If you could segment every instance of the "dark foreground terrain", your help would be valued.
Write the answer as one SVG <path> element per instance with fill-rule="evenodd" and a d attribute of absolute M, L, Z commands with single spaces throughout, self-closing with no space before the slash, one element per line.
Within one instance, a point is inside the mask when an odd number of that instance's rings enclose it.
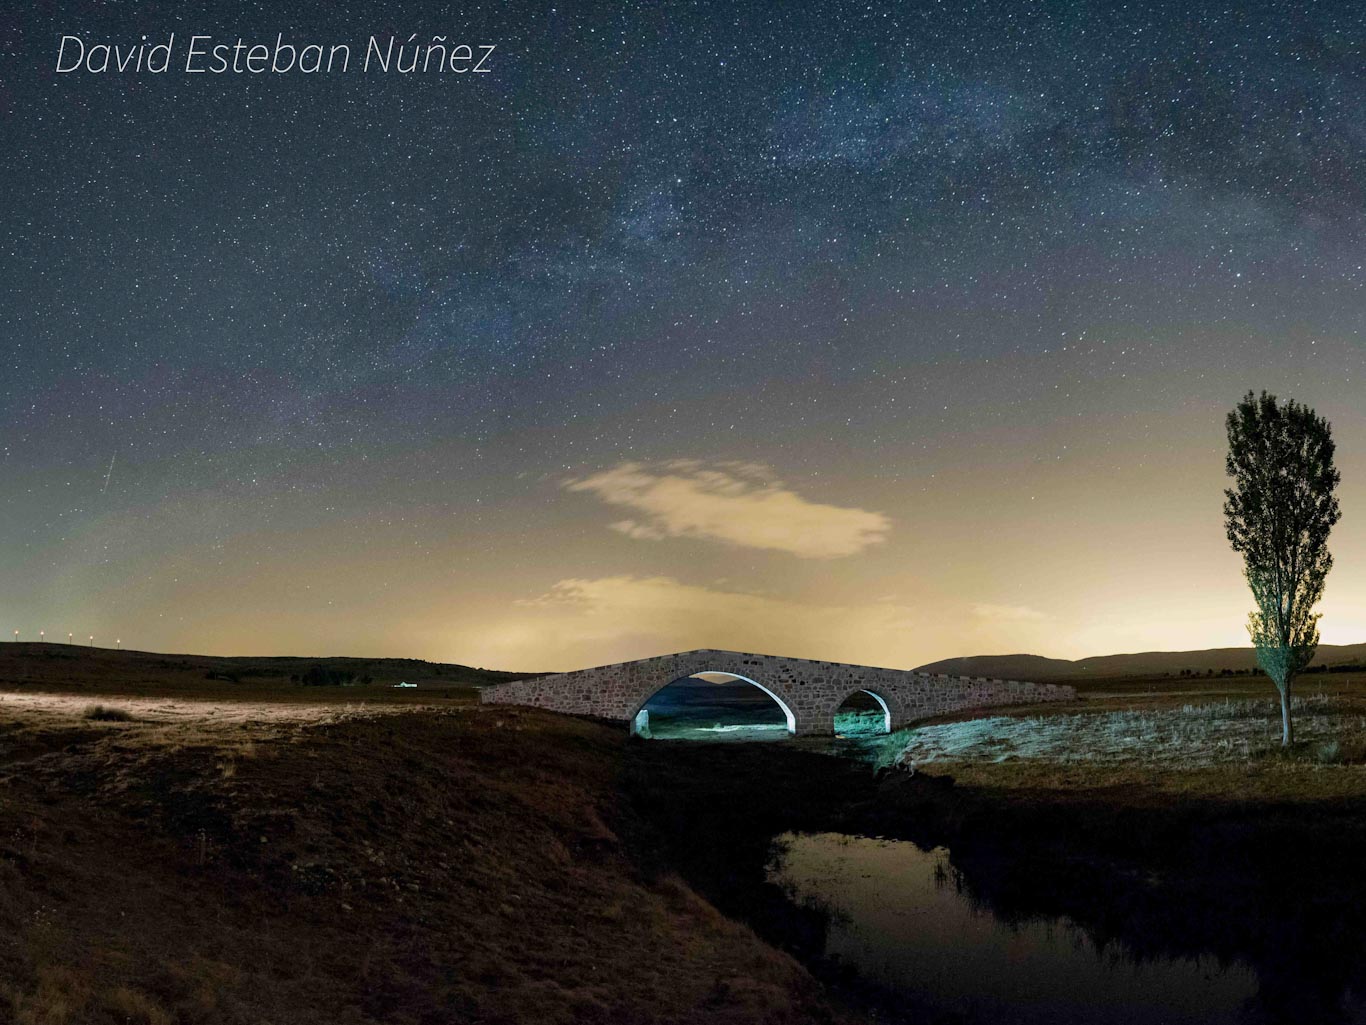
<path fill-rule="evenodd" d="M 807 1021 L 824 1017 L 817 986 L 796 962 L 721 915 L 672 872 L 641 873 L 621 837 L 624 809 L 616 791 L 626 737 L 607 728 L 542 714 L 459 708 L 297 718 L 262 707 L 259 715 L 224 727 L 188 708 L 123 703 L 135 721 L 85 720 L 29 704 L 6 716 L 15 699 L 4 698 L 0 786 L 0 1019 L 29 1023 L 234 1023 L 678 1021 Z"/>
<path fill-rule="evenodd" d="M 13 687 L 0 695 L 0 1019 L 35 1025 L 90 1023 L 787 1022 L 926 1021 L 912 994 L 881 992 L 823 955 L 827 912 L 793 905 L 765 876 L 775 836 L 790 829 L 892 836 L 952 848 L 954 881 L 999 914 L 1021 918 L 1065 914 L 1097 934 L 1153 956 L 1208 952 L 1252 965 L 1262 990 L 1248 1020 L 1334 1022 L 1340 994 L 1361 984 L 1366 928 L 1355 912 L 1365 897 L 1366 797 L 1358 765 L 1322 766 L 1285 759 L 1152 777 L 990 765 L 960 776 L 873 772 L 868 764 L 798 743 L 713 745 L 630 740 L 623 730 L 530 710 L 482 708 L 455 692 L 425 704 L 327 703 L 198 696 L 172 687 L 151 697 L 71 696 Z"/>

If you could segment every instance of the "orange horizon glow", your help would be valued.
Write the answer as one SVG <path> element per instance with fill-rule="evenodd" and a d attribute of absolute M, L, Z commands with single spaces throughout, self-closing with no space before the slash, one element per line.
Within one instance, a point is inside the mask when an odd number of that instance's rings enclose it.
<path fill-rule="evenodd" d="M 1248 646 L 1244 623 L 1252 602 L 1222 528 L 1221 424 L 1215 409 L 1196 416 L 1173 417 L 1138 440 L 1121 419 L 1111 434 L 1093 431 L 1089 446 L 1068 446 L 1066 468 L 1029 459 L 1033 439 L 949 438 L 936 470 L 893 481 L 824 476 L 792 479 L 754 462 L 690 460 L 618 462 L 594 471 L 527 479 L 502 510 L 476 530 L 446 539 L 428 535 L 431 550 L 416 561 L 373 550 L 367 518 L 343 518 L 286 532 L 270 530 L 232 535 L 210 566 L 193 547 L 144 554 L 148 564 L 103 586 L 73 565 L 57 593 L 88 595 L 83 607 L 19 619 L 23 636 L 65 633 L 64 620 L 131 648 L 202 653 L 407 657 L 521 671 L 564 670 L 695 648 L 715 648 L 904 668 L 956 656 L 1017 652 L 1072 659 L 1117 653 Z M 1321 609 L 1322 642 L 1342 645 L 1366 639 L 1366 539 L 1355 511 L 1366 506 L 1366 494 L 1348 465 L 1341 493 L 1344 516 L 1330 542 L 1336 561 Z M 1366 452 L 1366 422 L 1340 415 L 1339 453 Z M 131 525 L 112 517 L 82 543 L 103 547 Z"/>

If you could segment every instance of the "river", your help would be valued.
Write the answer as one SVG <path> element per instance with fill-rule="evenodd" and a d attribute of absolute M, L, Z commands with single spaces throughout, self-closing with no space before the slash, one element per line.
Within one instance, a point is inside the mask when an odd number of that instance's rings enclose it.
<path fill-rule="evenodd" d="M 824 955 L 893 991 L 902 991 L 933 1020 L 1029 1025 L 1102 1022 L 1111 1025 L 1185 1025 L 1189 1023 L 1247 1023 L 1268 1021 L 1256 970 L 1240 960 L 1223 962 L 1209 953 L 1172 956 L 1140 955 L 1119 940 L 1100 941 L 1086 928 L 1062 915 L 1008 920 L 974 896 L 945 848 L 924 849 L 912 842 L 831 833 L 789 834 L 780 837 L 768 878 L 782 887 L 796 903 L 819 908 L 829 915 Z M 1366 1022 L 1366 1001 L 1348 992 L 1333 1017 L 1339 1022 Z"/>

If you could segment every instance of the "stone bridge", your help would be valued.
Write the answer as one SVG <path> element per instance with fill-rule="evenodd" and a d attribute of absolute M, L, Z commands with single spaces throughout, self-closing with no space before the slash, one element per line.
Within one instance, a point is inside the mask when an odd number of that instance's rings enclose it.
<path fill-rule="evenodd" d="M 727 674 L 749 682 L 769 694 L 786 713 L 788 732 L 798 735 L 833 735 L 835 713 L 850 695 L 862 691 L 872 695 L 882 707 L 888 731 L 921 719 L 950 712 L 1073 699 L 1076 693 L 1071 687 L 994 679 L 925 674 L 912 671 L 708 649 L 691 651 L 487 686 L 480 695 L 483 703 L 526 705 L 567 713 L 631 723 L 633 732 L 644 723 L 643 707 L 655 693 L 677 680 L 705 673 Z"/>

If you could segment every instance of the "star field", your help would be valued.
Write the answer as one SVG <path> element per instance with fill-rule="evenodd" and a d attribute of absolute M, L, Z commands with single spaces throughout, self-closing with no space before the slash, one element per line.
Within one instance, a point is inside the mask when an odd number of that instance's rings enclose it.
<path fill-rule="evenodd" d="M 1089 655 L 1111 646 L 1239 643 L 1243 601 L 1217 525 L 1222 413 L 1245 389 L 1266 387 L 1317 405 L 1339 427 L 1347 513 L 1329 596 L 1351 641 L 1366 627 L 1366 602 L 1348 601 L 1354 570 L 1351 480 L 1366 458 L 1360 403 L 1366 275 L 1366 11 L 1348 4 L 848 3 L 789 5 L 701 2 L 447 5 L 118 5 L 12 12 L 0 24 L 0 460 L 4 616 L 27 634 L 118 633 L 145 648 L 393 653 L 531 668 L 649 654 L 715 628 L 690 595 L 787 603 L 736 614 L 858 623 L 798 654 L 901 664 L 1007 646 Z M 55 74 L 62 33 L 121 44 L 170 34 L 355 43 L 376 32 L 497 44 L 487 76 Z M 885 514 L 886 539 L 838 560 L 803 560 L 803 547 L 714 527 L 710 511 L 656 508 L 680 489 L 697 502 L 712 489 Z M 657 519 L 610 531 L 612 512 L 564 484 L 626 463 L 650 468 L 628 497 Z M 673 581 L 655 621 L 634 620 L 585 581 Z M 747 471 L 664 469 L 673 461 L 764 466 L 773 492 Z M 974 616 L 977 607 L 1038 609 L 1045 618 Z"/>

